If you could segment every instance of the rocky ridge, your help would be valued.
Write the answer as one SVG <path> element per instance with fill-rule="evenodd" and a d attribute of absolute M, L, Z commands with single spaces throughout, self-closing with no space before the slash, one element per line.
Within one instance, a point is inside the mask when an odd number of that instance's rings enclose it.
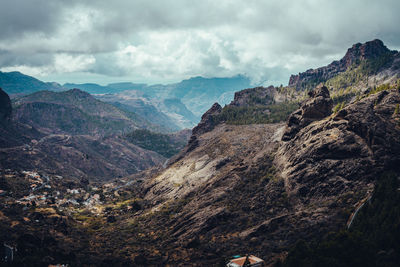
<path fill-rule="evenodd" d="M 338 61 L 334 61 L 327 66 L 315 69 L 311 69 L 297 75 L 293 75 L 290 77 L 288 86 L 296 88 L 295 90 L 310 89 L 322 82 L 324 82 L 346 71 L 353 66 L 357 66 L 362 62 L 369 60 L 371 61 L 379 59 L 383 62 L 373 62 L 376 63 L 381 63 L 381 67 L 385 66 L 396 70 L 398 67 L 398 62 L 399 54 L 397 51 L 391 51 L 385 46 L 381 40 L 375 39 L 377 40 L 370 41 L 363 44 L 359 43 L 355 44 L 350 48 L 342 59 Z M 396 64 L 392 64 L 394 60 Z M 377 64 L 379 68 L 379 64 Z"/>

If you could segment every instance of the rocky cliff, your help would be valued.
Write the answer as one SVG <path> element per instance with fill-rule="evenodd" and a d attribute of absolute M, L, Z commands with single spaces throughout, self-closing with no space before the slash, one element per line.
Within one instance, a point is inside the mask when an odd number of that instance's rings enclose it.
<path fill-rule="evenodd" d="M 12 109 L 11 104 L 11 102 L 9 97 L 0 87 L 0 121 L 4 121 L 9 119 L 11 116 Z"/>
<path fill-rule="evenodd" d="M 372 71 L 370 74 L 377 74 L 372 72 L 377 72 L 383 67 L 398 67 L 392 65 L 394 59 L 399 57 L 399 53 L 396 51 L 391 51 L 385 46 L 381 40 L 375 39 L 377 40 L 370 41 L 363 44 L 359 43 L 355 44 L 350 48 L 348 50 L 344 57 L 338 61 L 334 61 L 327 66 L 315 69 L 311 69 L 297 75 L 292 75 L 289 80 L 289 87 L 293 87 L 298 90 L 305 89 L 311 89 L 318 84 L 322 82 L 325 82 L 341 73 L 345 72 L 353 67 L 358 67 L 363 62 L 367 62 Z"/>
<path fill-rule="evenodd" d="M 287 124 L 282 140 L 287 141 L 294 137 L 294 136 L 299 130 L 312 122 L 312 121 L 319 120 L 328 116 L 331 114 L 333 102 L 330 96 L 328 88 L 322 85 L 317 87 L 314 91 L 309 92 L 310 99 L 303 104 L 300 109 L 297 110 L 290 115 L 288 119 Z"/>

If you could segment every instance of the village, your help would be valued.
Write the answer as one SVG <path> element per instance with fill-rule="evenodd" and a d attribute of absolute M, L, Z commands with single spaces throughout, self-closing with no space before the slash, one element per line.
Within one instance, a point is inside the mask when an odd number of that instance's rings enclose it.
<path fill-rule="evenodd" d="M 0 250 L 0 262 L 12 262 L 19 254 L 16 237 L 13 234 L 13 230 L 17 231 L 21 227 L 27 227 L 31 224 L 47 226 L 49 222 L 57 227 L 62 227 L 72 220 L 75 224 L 80 224 L 85 228 L 88 223 L 81 214 L 89 214 L 94 217 L 105 217 L 106 222 L 115 222 L 115 216 L 110 215 L 110 210 L 115 210 L 103 204 L 108 200 L 113 199 L 118 199 L 119 195 L 118 190 L 121 186 L 111 182 L 103 184 L 89 184 L 85 182 L 56 175 L 50 175 L 34 171 L 17 171 L 6 169 L 0 175 L 0 225 L 4 226 L 10 230 L 10 232 L 1 232 L 1 239 L 4 241 Z M 116 207 L 131 208 L 117 203 Z"/>

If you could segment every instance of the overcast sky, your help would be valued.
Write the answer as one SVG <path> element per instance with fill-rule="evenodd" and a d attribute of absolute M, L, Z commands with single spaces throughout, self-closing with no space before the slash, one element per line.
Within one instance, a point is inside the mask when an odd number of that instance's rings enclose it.
<path fill-rule="evenodd" d="M 266 0 L 262 1 L 246 0 L 241 1 L 227 0 L 170 0 L 95 0 L 0 0 L 0 71 L 18 70 L 46 81 L 68 82 L 96 82 L 102 84 L 118 81 L 127 81 L 153 83 L 170 83 L 194 76 L 223 77 L 244 74 L 250 77 L 255 84 L 287 84 L 290 74 L 325 65 L 342 57 L 352 44 L 379 38 L 391 49 L 400 49 L 400 0 L 356 0 L 302 1 Z"/>

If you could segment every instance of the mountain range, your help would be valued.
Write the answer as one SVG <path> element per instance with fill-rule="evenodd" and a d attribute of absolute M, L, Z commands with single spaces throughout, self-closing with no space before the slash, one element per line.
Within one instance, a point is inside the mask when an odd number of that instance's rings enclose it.
<path fill-rule="evenodd" d="M 6 144 L 0 151 L 3 174 L 0 178 L 0 187 L 3 193 L 0 197 L 0 239 L 18 249 L 14 263 L 21 265 L 67 264 L 81 266 L 224 266 L 232 256 L 252 254 L 262 258 L 267 266 L 397 266 L 400 259 L 399 205 L 400 149 L 400 52 L 389 50 L 379 39 L 350 47 L 342 59 L 326 66 L 291 76 L 288 86 L 250 88 L 236 92 L 231 102 L 224 106 L 212 102 L 193 131 L 164 136 L 141 128 L 127 134 L 122 129 L 111 135 L 96 135 L 100 128 L 88 133 L 68 132 L 58 124 L 59 116 L 50 124 L 19 116 L 18 109 L 38 100 L 57 105 L 70 105 L 91 116 L 98 114 L 111 119 L 130 118 L 115 106 L 124 107 L 123 96 L 127 92 L 144 103 L 149 99 L 177 99 L 189 107 L 199 98 L 196 110 L 201 111 L 206 102 L 203 78 L 193 78 L 171 87 L 153 86 L 146 92 L 136 89 L 111 95 L 121 100 L 106 104 L 79 90 L 73 90 L 61 93 L 42 92 L 14 99 L 15 115 L 8 95 L 0 92 L 0 102 L 6 104 L 0 116 L 3 127 L 0 140 L 16 140 L 14 145 Z M 189 141 L 180 151 L 174 146 L 182 137 Z M 131 163 L 139 153 L 145 153 L 141 162 Z M 236 84 L 243 88 L 243 77 L 237 77 Z M 213 96 L 232 92 L 225 88 Z M 187 93 L 187 82 L 195 85 Z M 95 179 L 106 173 L 108 178 Z M 79 177 L 80 172 L 91 175 Z M 69 100 L 64 103 L 58 96 Z M 24 127 L 31 132 L 19 131 Z M 24 153 L 14 151 L 24 149 Z"/>

